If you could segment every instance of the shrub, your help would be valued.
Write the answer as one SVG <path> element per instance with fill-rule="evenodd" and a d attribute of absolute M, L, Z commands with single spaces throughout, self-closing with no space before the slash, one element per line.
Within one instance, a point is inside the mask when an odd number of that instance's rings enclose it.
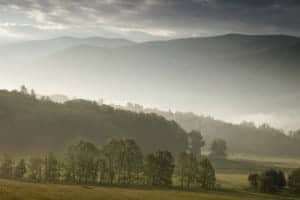
<path fill-rule="evenodd" d="M 253 174 L 249 174 L 248 179 L 249 182 L 251 187 L 257 189 L 259 184 L 259 175 L 256 173 L 251 173 Z"/>
<path fill-rule="evenodd" d="M 292 192 L 296 193 L 300 193 L 300 168 L 299 168 L 295 170 L 291 172 L 291 173 L 288 178 L 288 182 L 289 188 Z"/>
<path fill-rule="evenodd" d="M 260 175 L 259 182 L 259 190 L 262 192 L 268 193 L 272 193 L 277 192 L 283 189 L 286 185 L 286 181 L 284 173 L 281 171 L 277 171 L 273 169 L 271 169 L 264 172 Z"/>

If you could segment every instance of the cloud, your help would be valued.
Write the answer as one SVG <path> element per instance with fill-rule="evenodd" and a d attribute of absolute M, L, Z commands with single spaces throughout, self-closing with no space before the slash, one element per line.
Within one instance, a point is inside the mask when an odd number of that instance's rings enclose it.
<path fill-rule="evenodd" d="M 25 16 L 26 20 L 30 23 L 32 27 L 45 30 L 64 30 L 68 29 L 70 33 L 81 28 L 82 34 L 105 34 L 110 33 L 101 30 L 111 31 L 113 34 L 126 35 L 130 37 L 136 36 L 137 32 L 150 37 L 175 37 L 218 34 L 232 32 L 259 33 L 282 33 L 300 35 L 300 1 L 296 0 L 63 0 L 0 0 L 0 9 L 11 15 L 12 13 L 17 16 Z M 19 23 L 17 20 L 13 23 Z"/>
<path fill-rule="evenodd" d="M 12 31 L 9 30 L 9 27 L 13 26 L 13 24 L 0 24 L 0 38 L 3 37 L 1 38 L 6 38 L 8 40 L 17 39 L 20 40 L 18 39 L 23 39 L 26 37 L 20 33 L 16 33 Z M 1 42 L 2 44 L 2 41 Z"/>

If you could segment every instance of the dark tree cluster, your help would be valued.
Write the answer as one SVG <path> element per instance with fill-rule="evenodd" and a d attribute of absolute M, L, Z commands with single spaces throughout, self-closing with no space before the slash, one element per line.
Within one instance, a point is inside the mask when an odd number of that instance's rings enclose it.
<path fill-rule="evenodd" d="M 294 193 L 300 194 L 300 168 L 294 170 L 289 174 L 288 179 L 288 185 L 290 190 Z"/>
<path fill-rule="evenodd" d="M 170 187 L 176 185 L 176 180 L 180 180 L 182 188 L 188 188 L 195 187 L 209 189 L 213 189 L 216 181 L 214 168 L 208 159 L 196 159 L 192 153 L 181 153 L 175 161 L 171 152 L 160 150 L 145 156 L 137 143 L 131 139 L 111 139 L 99 147 L 90 142 L 82 141 L 68 146 L 63 154 L 59 156 L 49 153 L 42 157 L 33 157 L 27 160 L 21 158 L 15 162 L 9 155 L 5 154 L 0 166 L 0 178 L 22 180 L 40 183 L 60 183 L 90 185 L 146 185 L 160 187 Z"/>
<path fill-rule="evenodd" d="M 226 158 L 227 154 L 227 144 L 225 140 L 221 139 L 214 139 L 212 143 L 210 149 L 210 157 L 214 158 L 215 159 L 222 159 Z"/>
<path fill-rule="evenodd" d="M 291 173 L 288 179 L 288 183 L 286 177 L 283 171 L 280 170 L 270 169 L 259 174 L 255 173 L 249 174 L 248 179 L 250 186 L 257 191 L 263 192 L 266 193 L 275 193 L 284 190 L 288 185 L 289 189 L 297 191 L 298 188 L 298 191 L 300 187 L 299 170 L 296 170 Z"/>
<path fill-rule="evenodd" d="M 215 172 L 215 171 L 211 163 L 207 158 L 203 158 L 197 159 L 193 154 L 184 152 L 179 154 L 177 158 L 176 163 L 175 173 L 179 180 L 181 188 L 185 188 L 189 189 L 193 187 L 199 187 L 207 189 L 211 189 L 215 188 L 216 181 Z"/>

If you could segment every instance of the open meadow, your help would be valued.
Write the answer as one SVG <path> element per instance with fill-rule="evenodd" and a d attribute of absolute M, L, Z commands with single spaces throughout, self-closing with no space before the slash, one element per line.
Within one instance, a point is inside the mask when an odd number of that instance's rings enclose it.
<path fill-rule="evenodd" d="M 213 162 L 216 169 L 217 182 L 219 186 L 226 189 L 243 190 L 249 188 L 248 177 L 249 173 L 258 173 L 268 169 L 274 168 L 277 169 L 282 169 L 287 175 L 292 170 L 300 166 L 300 160 L 296 158 L 272 157 L 265 157 L 246 155 L 231 155 L 225 160 L 216 160 Z"/>
<path fill-rule="evenodd" d="M 103 200 L 109 199 L 112 200 L 159 200 L 169 199 L 176 200 L 241 200 L 239 199 L 248 200 L 287 200 L 298 199 L 294 197 L 276 196 L 261 194 L 257 194 L 239 191 L 211 191 L 189 192 L 170 190 L 144 189 L 131 189 L 119 188 L 99 187 L 75 186 L 55 185 L 41 184 L 23 183 L 12 181 L 0 180 L 0 199 L 3 200 Z"/>

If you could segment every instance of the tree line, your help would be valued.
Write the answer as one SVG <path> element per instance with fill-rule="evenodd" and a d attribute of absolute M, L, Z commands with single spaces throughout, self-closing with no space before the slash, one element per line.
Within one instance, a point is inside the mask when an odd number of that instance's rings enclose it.
<path fill-rule="evenodd" d="M 0 178 L 28 181 L 39 183 L 55 183 L 105 185 L 144 185 L 160 187 L 164 187 L 179 186 L 186 189 L 196 188 L 215 189 L 216 182 L 215 171 L 209 159 L 203 156 L 195 155 L 189 151 L 180 153 L 174 158 L 171 152 L 163 150 L 159 150 L 153 153 L 144 155 L 138 144 L 133 139 L 109 139 L 106 143 L 99 147 L 90 142 L 82 141 L 68 146 L 62 156 L 56 155 L 53 153 L 48 153 L 42 157 L 32 157 L 28 159 L 21 159 L 15 160 L 7 154 L 4 155 L 0 167 Z"/>

